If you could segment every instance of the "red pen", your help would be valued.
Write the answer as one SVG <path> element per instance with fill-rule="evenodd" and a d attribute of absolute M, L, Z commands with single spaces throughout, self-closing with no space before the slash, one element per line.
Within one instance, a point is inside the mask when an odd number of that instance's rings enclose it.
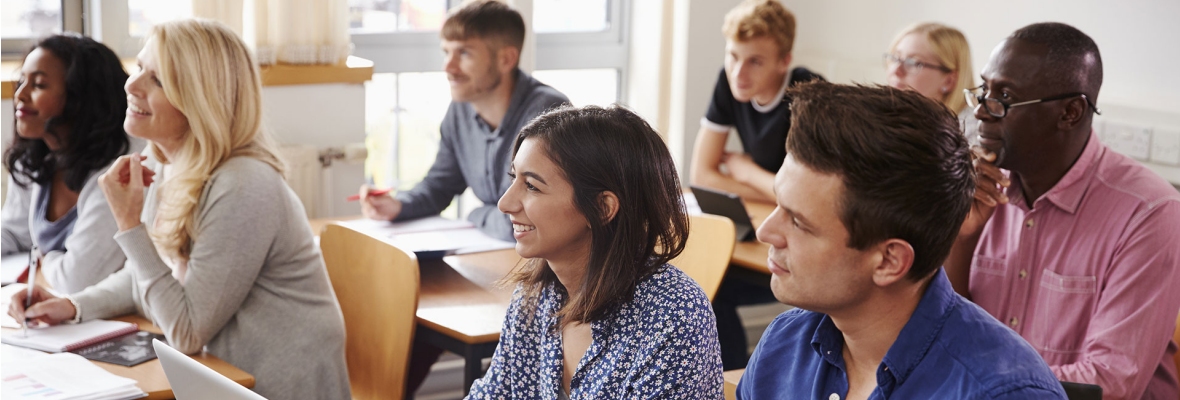
<path fill-rule="evenodd" d="M 380 189 L 370 190 L 368 193 L 369 196 L 379 196 L 384 195 L 390 192 L 391 190 L 389 187 L 384 189 Z M 357 193 L 346 198 L 346 201 L 359 201 L 361 196 Z"/>

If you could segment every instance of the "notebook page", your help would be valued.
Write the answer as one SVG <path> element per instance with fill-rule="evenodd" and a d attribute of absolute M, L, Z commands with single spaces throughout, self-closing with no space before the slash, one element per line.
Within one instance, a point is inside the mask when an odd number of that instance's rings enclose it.
<path fill-rule="evenodd" d="M 69 346 L 76 345 L 89 341 L 97 343 L 96 339 L 103 338 L 109 339 L 116 337 L 118 332 L 129 333 L 139 330 L 135 324 L 118 321 L 95 320 L 77 324 L 65 324 L 27 330 L 17 329 L 13 330 L 7 329 L 0 333 L 0 342 L 49 352 L 58 352 L 67 351 Z"/>

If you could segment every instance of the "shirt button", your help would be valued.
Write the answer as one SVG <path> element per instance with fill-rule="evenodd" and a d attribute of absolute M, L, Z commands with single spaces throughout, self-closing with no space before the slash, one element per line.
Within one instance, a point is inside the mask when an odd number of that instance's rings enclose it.
<path fill-rule="evenodd" d="M 1021 270 L 1019 273 L 1019 278 L 1021 279 L 1025 279 L 1027 276 L 1027 271 L 1025 270 Z"/>
<path fill-rule="evenodd" d="M 1034 226 L 1034 222 L 1033 219 L 1028 219 L 1025 224 L 1026 228 L 1031 228 Z"/>
<path fill-rule="evenodd" d="M 836 393 L 833 393 L 829 395 L 829 400 L 840 400 L 840 396 Z"/>
<path fill-rule="evenodd" d="M 1014 317 L 1011 317 L 1009 321 L 1009 325 L 1014 328 L 1016 327 L 1018 323 L 1018 319 Z"/>

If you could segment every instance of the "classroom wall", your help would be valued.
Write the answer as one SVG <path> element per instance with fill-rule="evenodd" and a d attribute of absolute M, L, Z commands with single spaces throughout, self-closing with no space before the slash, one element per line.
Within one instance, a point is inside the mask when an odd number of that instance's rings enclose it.
<path fill-rule="evenodd" d="M 796 14 L 798 26 L 794 53 L 796 65 L 806 65 L 835 82 L 885 83 L 884 69 L 880 61 L 897 31 L 916 21 L 938 21 L 957 27 L 965 33 L 972 48 L 973 64 L 978 74 L 993 48 L 1014 30 L 1033 22 L 1056 21 L 1072 24 L 1095 39 L 1103 56 L 1105 77 L 1098 103 L 1105 115 L 1097 119 L 1095 127 L 1105 142 L 1125 152 L 1148 148 L 1144 163 L 1175 184 L 1180 184 L 1180 166 L 1151 161 L 1151 145 L 1167 145 L 1180 139 L 1180 72 L 1180 25 L 1174 22 L 1180 14 L 1180 0 L 1137 0 L 1117 2 L 1093 0 L 1043 0 L 1033 1 L 1001 0 L 986 2 L 959 0 L 897 0 L 885 2 L 873 0 L 782 0 Z M 677 2 L 673 71 L 672 120 L 669 127 L 670 143 L 684 173 L 694 140 L 723 56 L 724 42 L 720 32 L 725 12 L 740 2 L 736 0 Z"/>
<path fill-rule="evenodd" d="M 317 84 L 311 85 L 266 86 L 262 89 L 265 124 L 281 144 L 305 144 L 321 149 L 332 147 L 340 148 L 351 143 L 363 143 L 365 136 L 364 86 L 360 84 Z M 322 179 L 323 189 L 318 202 L 322 212 L 312 217 L 351 216 L 360 214 L 359 204 L 344 201 L 345 197 L 354 193 L 364 181 L 364 164 L 340 161 L 323 170 Z M 4 99 L 0 104 L 0 139 L 6 148 L 12 137 L 14 112 L 11 99 Z"/>

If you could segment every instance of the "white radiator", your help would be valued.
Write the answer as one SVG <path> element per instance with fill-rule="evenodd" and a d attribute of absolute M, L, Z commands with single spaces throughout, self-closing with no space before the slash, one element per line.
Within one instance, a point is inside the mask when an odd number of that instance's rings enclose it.
<path fill-rule="evenodd" d="M 281 156 L 287 167 L 287 182 L 301 201 L 309 218 L 319 218 L 323 212 L 321 202 L 323 195 L 323 167 L 319 158 L 319 151 L 316 147 L 309 145 L 283 145 L 281 149 Z"/>

